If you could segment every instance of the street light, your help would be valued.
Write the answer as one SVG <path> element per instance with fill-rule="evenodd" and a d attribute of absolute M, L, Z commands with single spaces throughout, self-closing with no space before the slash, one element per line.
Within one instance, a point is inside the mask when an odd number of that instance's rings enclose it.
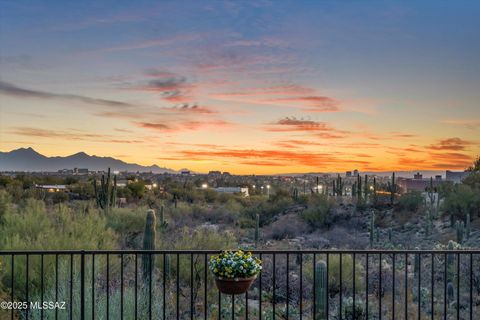
<path fill-rule="evenodd" d="M 203 188 L 201 189 L 207 189 L 208 188 L 208 184 L 207 183 L 203 183 L 201 187 Z"/>
<path fill-rule="evenodd" d="M 272 186 L 268 185 L 266 186 L 267 188 L 267 194 L 269 197 L 270 191 L 270 187 Z"/>

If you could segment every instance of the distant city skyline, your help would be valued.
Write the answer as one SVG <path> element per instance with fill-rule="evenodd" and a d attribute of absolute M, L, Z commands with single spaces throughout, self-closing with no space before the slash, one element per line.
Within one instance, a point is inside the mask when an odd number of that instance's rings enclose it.
<path fill-rule="evenodd" d="M 343 172 L 357 168 L 361 171 L 464 170 L 480 152 L 480 3 L 465 1 L 448 2 L 356 1 L 328 2 L 298 1 L 131 1 L 34 2 L 0 1 L 0 152 L 30 146 L 45 156 L 67 156 L 80 151 L 148 166 L 154 164 L 176 170 L 187 168 L 200 173 L 219 169 L 236 174 L 264 174 L 310 172 Z"/>

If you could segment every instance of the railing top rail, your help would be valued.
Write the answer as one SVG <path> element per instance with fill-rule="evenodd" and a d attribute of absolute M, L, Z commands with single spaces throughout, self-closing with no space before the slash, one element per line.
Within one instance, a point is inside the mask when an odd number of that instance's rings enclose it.
<path fill-rule="evenodd" d="M 257 254 L 341 254 L 423 254 L 480 254 L 480 249 L 439 250 L 410 250 L 406 249 L 392 250 L 383 250 L 369 249 L 351 250 L 347 249 L 301 250 L 250 250 L 247 249 L 243 250 Z M 77 255 L 85 254 L 89 255 L 94 254 L 122 254 L 126 255 L 131 254 L 216 254 L 222 251 L 220 250 L 0 250 L 0 255 L 68 255 L 72 254 Z M 230 249 L 234 251 L 238 249 Z"/>

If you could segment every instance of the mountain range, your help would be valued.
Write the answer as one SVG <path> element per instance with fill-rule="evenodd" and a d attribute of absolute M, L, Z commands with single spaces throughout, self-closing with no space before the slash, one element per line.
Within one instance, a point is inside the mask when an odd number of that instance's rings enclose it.
<path fill-rule="evenodd" d="M 54 172 L 62 169 L 87 168 L 92 171 L 98 171 L 110 168 L 113 170 L 134 172 L 173 173 L 177 172 L 174 170 L 160 167 L 156 165 L 148 166 L 144 166 L 133 163 L 129 163 L 110 157 L 101 157 L 80 152 L 64 157 L 59 156 L 49 157 L 43 155 L 34 150 L 32 147 L 13 150 L 9 152 L 0 152 L 0 171 L 30 171 L 28 172 L 41 171 Z"/>

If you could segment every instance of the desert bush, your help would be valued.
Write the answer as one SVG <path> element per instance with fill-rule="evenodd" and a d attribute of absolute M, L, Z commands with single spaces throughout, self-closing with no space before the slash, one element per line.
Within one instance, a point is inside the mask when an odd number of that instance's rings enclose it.
<path fill-rule="evenodd" d="M 103 249 L 115 247 L 116 236 L 112 230 L 107 227 L 106 219 L 96 214 L 81 215 L 76 213 L 65 205 L 61 204 L 56 206 L 52 210 L 47 211 L 43 201 L 32 199 L 27 199 L 18 209 L 4 214 L 4 222 L 0 227 L 0 249 L 13 249 L 17 250 L 26 249 L 32 250 L 36 249 L 40 250 L 45 249 Z"/>
<path fill-rule="evenodd" d="M 401 195 L 398 201 L 398 208 L 404 210 L 415 212 L 418 210 L 424 201 L 424 199 L 420 191 L 410 191 L 406 193 Z"/>
<path fill-rule="evenodd" d="M 250 197 L 244 201 L 244 208 L 241 214 L 253 220 L 254 220 L 258 213 L 260 217 L 260 225 L 262 226 L 270 223 L 275 216 L 283 212 L 285 208 L 293 204 L 293 201 L 290 195 L 286 196 L 282 194 L 278 194 L 268 198 L 264 196 L 254 196 Z"/>
<path fill-rule="evenodd" d="M 264 231 L 262 231 L 264 234 L 266 239 L 271 239 L 280 240 L 288 238 L 293 238 L 308 233 L 311 229 L 308 224 L 299 218 L 295 215 L 286 215 L 281 217 L 276 221 L 264 228 Z"/>
<path fill-rule="evenodd" d="M 147 211 L 147 207 L 136 207 L 134 208 L 113 208 L 108 214 L 106 218 L 107 220 L 107 226 L 113 230 L 121 236 L 134 233 L 141 233 L 143 230 L 145 222 L 145 215 Z"/>
<path fill-rule="evenodd" d="M 330 226 L 331 222 L 331 214 L 334 207 L 334 201 L 330 199 L 325 195 L 315 195 L 310 198 L 307 209 L 302 212 L 301 217 L 311 226 L 315 228 L 326 226 Z"/>
<path fill-rule="evenodd" d="M 480 194 L 479 190 L 473 189 L 469 186 L 464 184 L 459 184 L 454 186 L 453 191 L 447 194 L 445 198 L 441 207 L 443 214 L 447 214 L 453 216 L 454 220 L 460 219 L 464 221 L 468 213 L 472 216 L 476 215 L 480 215 Z"/>
<path fill-rule="evenodd" d="M 5 216 L 9 211 L 10 213 L 12 198 L 9 193 L 4 190 L 0 190 L 0 224 L 2 223 L 4 215 Z"/>

